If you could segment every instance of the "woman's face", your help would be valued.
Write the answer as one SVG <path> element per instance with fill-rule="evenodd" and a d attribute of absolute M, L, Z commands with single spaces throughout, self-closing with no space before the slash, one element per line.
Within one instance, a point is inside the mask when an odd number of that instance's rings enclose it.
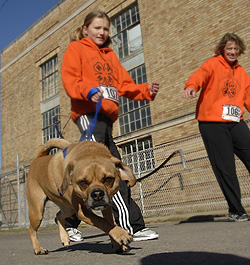
<path fill-rule="evenodd" d="M 86 37 L 93 41 L 97 46 L 100 46 L 104 44 L 107 40 L 109 36 L 109 30 L 110 26 L 109 21 L 105 18 L 101 18 L 95 17 L 88 27 L 84 26 L 83 29 L 83 31 Z"/>
<path fill-rule="evenodd" d="M 236 61 L 239 55 L 239 48 L 237 44 L 233 41 L 228 41 L 225 46 L 224 50 L 224 54 L 223 54 L 226 61 L 231 65 Z"/>

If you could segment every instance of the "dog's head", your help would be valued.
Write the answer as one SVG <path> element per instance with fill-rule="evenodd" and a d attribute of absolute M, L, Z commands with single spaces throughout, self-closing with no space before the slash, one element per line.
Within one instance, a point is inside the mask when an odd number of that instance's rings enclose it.
<path fill-rule="evenodd" d="M 98 149 L 95 154 L 90 153 L 70 160 L 66 167 L 63 182 L 61 188 L 61 192 L 65 192 L 69 185 L 73 185 L 73 190 L 77 197 L 82 199 L 86 207 L 96 210 L 102 210 L 111 205 L 112 198 L 119 188 L 120 179 L 126 181 L 128 186 L 134 186 L 136 182 L 135 176 L 129 167 L 118 159 L 114 157 L 108 152 L 103 153 Z M 91 142 L 95 145 L 98 143 Z"/>

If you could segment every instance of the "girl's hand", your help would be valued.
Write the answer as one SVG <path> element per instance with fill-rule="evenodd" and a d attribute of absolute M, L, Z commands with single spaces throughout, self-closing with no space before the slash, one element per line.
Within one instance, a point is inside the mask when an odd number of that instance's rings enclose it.
<path fill-rule="evenodd" d="M 155 97 L 159 90 L 159 83 L 157 82 L 151 82 L 153 83 L 149 84 L 149 88 L 150 94 L 151 96 Z"/>
<path fill-rule="evenodd" d="M 101 92 L 98 92 L 92 95 L 91 97 L 91 101 L 95 102 L 93 103 L 98 103 L 100 100 L 103 93 L 103 90 L 99 87 L 98 87 L 100 91 Z"/>
<path fill-rule="evenodd" d="M 184 98 L 189 98 L 187 97 L 192 96 L 194 98 L 196 96 L 196 92 L 194 88 L 190 87 L 187 88 L 183 91 L 182 96 Z"/>

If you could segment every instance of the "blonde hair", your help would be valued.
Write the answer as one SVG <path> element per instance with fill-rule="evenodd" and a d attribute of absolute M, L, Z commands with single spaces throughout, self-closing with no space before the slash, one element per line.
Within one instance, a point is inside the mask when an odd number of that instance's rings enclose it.
<path fill-rule="evenodd" d="M 95 18 L 104 18 L 108 20 L 110 26 L 111 22 L 109 17 L 105 12 L 99 11 L 92 11 L 85 17 L 84 24 L 80 27 L 76 28 L 74 32 L 71 35 L 70 41 L 76 41 L 81 40 L 81 39 L 86 37 L 84 33 L 83 32 L 83 27 L 89 28 L 88 27 L 92 22 Z M 109 47 L 112 42 L 110 37 L 108 37 L 107 41 L 100 47 Z"/>
<path fill-rule="evenodd" d="M 230 41 L 235 42 L 239 49 L 239 55 L 244 54 L 246 49 L 246 47 L 243 40 L 240 37 L 233 33 L 226 33 L 222 38 L 217 45 L 215 49 L 215 54 L 218 55 L 223 55 L 224 53 L 224 49 L 228 41 Z"/>

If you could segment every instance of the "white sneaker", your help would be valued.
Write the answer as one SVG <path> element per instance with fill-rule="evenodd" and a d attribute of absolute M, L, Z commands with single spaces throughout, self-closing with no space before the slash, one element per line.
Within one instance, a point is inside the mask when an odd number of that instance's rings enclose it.
<path fill-rule="evenodd" d="M 233 222 L 244 221 L 248 221 L 250 217 L 245 213 L 241 215 L 240 215 L 233 213 L 229 213 L 229 221 Z"/>
<path fill-rule="evenodd" d="M 156 239 L 160 236 L 159 235 L 157 232 L 153 231 L 148 228 L 145 228 L 137 232 L 133 235 L 133 241 L 142 241 Z"/>
<path fill-rule="evenodd" d="M 83 241 L 84 239 L 81 234 L 81 233 L 78 229 L 74 228 L 67 228 L 66 230 L 69 236 L 70 241 L 77 242 Z"/>

